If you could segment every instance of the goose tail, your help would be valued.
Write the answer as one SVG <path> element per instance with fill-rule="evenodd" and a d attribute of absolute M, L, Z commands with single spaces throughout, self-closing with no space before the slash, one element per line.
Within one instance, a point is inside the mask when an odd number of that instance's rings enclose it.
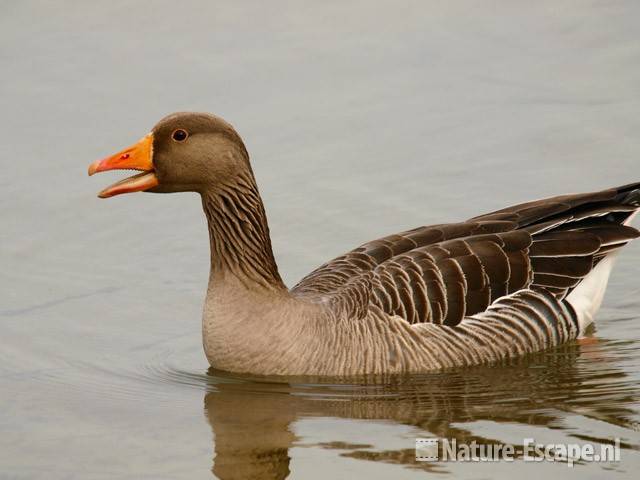
<path fill-rule="evenodd" d="M 619 250 L 615 249 L 611 249 L 595 266 L 591 272 L 574 288 L 566 298 L 566 300 L 573 308 L 576 314 L 578 321 L 580 335 L 584 334 L 587 328 L 594 322 L 594 318 L 602 303 L 606 290 L 611 272 L 617 259 Z M 617 199 L 620 204 L 634 206 L 638 208 L 620 223 L 628 227 L 640 210 L 640 189 L 634 189 L 627 192 L 621 193 Z"/>

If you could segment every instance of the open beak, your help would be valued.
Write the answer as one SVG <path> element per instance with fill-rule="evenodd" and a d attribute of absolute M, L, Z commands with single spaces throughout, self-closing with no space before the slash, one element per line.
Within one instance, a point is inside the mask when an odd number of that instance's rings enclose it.
<path fill-rule="evenodd" d="M 90 176 L 96 173 L 112 170 L 136 170 L 142 172 L 122 180 L 102 190 L 98 195 L 101 198 L 106 198 L 121 194 L 147 190 L 160 184 L 155 174 L 152 160 L 153 154 L 153 134 L 149 133 L 134 145 L 121 151 L 114 155 L 95 162 L 90 165 L 87 172 Z"/>

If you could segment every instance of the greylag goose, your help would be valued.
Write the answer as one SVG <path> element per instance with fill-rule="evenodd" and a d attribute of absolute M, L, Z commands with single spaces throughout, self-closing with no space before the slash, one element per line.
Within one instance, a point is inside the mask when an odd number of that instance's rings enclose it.
<path fill-rule="evenodd" d="M 289 290 L 282 281 L 273 255 L 266 216 L 244 143 L 233 127 L 219 117 L 202 113 L 176 113 L 163 119 L 134 146 L 90 165 L 89 174 L 117 169 L 133 169 L 141 172 L 100 191 L 101 198 L 137 191 L 161 193 L 199 192 L 208 224 L 211 253 L 210 275 L 203 315 L 203 346 L 210 365 L 220 370 L 269 375 L 343 375 L 413 373 L 494 362 L 556 346 L 584 335 L 601 303 L 617 251 L 640 233 L 628 225 L 640 206 L 640 182 L 596 192 L 560 196 L 513 206 L 457 223 L 424 226 L 371 241 L 319 267 Z"/>

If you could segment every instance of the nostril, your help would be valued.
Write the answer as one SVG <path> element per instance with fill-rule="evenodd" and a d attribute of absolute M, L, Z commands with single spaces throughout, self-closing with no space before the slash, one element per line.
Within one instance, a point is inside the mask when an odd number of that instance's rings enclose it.
<path fill-rule="evenodd" d="M 124 159 L 128 159 L 130 155 L 127 153 L 123 154 L 122 154 L 120 158 L 124 160 Z"/>

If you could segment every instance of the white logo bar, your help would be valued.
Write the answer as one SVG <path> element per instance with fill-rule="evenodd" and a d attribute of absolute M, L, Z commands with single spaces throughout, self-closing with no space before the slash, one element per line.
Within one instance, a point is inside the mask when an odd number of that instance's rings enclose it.
<path fill-rule="evenodd" d="M 417 461 L 429 462 L 440 461 L 463 462 L 489 462 L 504 461 L 511 462 L 517 458 L 529 462 L 562 462 L 573 468 L 575 462 L 620 462 L 620 438 L 615 438 L 611 444 L 598 444 L 590 443 L 574 444 L 570 443 L 562 444 L 539 444 L 532 438 L 523 439 L 522 444 L 517 446 L 512 444 L 479 444 L 475 440 L 469 443 L 458 443 L 456 439 L 438 438 L 417 438 L 415 446 L 415 457 Z"/>

